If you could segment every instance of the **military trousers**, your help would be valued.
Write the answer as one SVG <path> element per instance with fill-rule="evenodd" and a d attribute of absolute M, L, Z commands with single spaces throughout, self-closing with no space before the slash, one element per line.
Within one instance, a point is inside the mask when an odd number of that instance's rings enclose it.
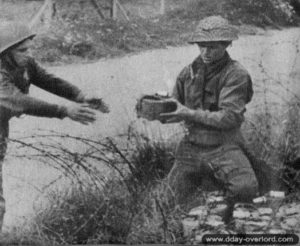
<path fill-rule="evenodd" d="M 4 158 L 6 153 L 7 147 L 7 140 L 6 138 L 2 140 L 1 141 L 1 136 L 0 139 L 0 232 L 2 231 L 3 221 L 4 221 L 5 207 L 5 201 L 3 191 L 3 168 Z"/>
<path fill-rule="evenodd" d="M 258 194 L 258 183 L 254 172 L 249 161 L 239 146 L 232 144 L 228 144 L 217 147 L 204 147 L 191 143 L 186 140 L 182 140 L 177 149 L 175 163 L 168 176 L 168 182 L 172 190 L 173 190 L 178 203 L 183 203 L 195 190 L 201 184 L 201 180 L 211 178 L 215 183 L 217 187 L 221 187 L 224 191 L 227 200 L 231 201 L 231 203 L 240 202 L 250 202 Z"/>
<path fill-rule="evenodd" d="M 1 232 L 3 224 L 4 217 L 5 211 L 5 200 L 3 194 L 3 172 L 2 174 L 3 166 L 3 159 L 4 158 L 0 159 L 0 232 Z"/>

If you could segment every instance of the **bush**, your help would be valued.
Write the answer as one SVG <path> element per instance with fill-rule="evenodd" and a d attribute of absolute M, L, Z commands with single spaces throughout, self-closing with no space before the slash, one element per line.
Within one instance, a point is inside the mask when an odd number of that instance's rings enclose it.
<path fill-rule="evenodd" d="M 153 184 L 156 180 L 162 180 L 169 172 L 172 166 L 174 161 L 175 143 L 171 143 L 155 142 L 152 140 L 146 139 L 139 136 L 135 136 L 133 142 L 134 150 L 131 150 L 131 154 L 129 160 L 131 163 L 131 173 L 130 178 L 136 180 L 138 184 L 142 184 L 146 187 Z"/>
<path fill-rule="evenodd" d="M 173 201 L 166 196 L 167 192 L 167 186 L 163 183 L 158 184 L 150 190 L 145 191 L 143 195 L 134 196 L 117 180 L 110 180 L 100 193 L 94 189 L 90 188 L 83 190 L 79 187 L 63 192 L 55 192 L 50 195 L 48 201 L 47 208 L 38 212 L 35 218 L 36 227 L 42 237 L 49 242 L 60 244 L 81 244 L 92 243 L 96 244 L 151 243 L 175 243 L 183 240 L 180 221 L 182 212 L 175 207 Z"/>
<path fill-rule="evenodd" d="M 26 227 L 28 226 L 23 224 L 16 227 L 14 227 L 9 233 L 3 232 L 1 234 L 0 241 L 0 245 L 7 246 L 15 245 L 30 246 L 38 246 L 42 245 L 45 246 L 49 246 L 52 244 L 47 242 L 41 236 L 36 234 L 35 228 L 29 227 L 31 228 Z"/>
<path fill-rule="evenodd" d="M 260 105 L 262 111 L 257 112 L 251 116 L 251 120 L 247 121 L 243 128 L 248 143 L 256 158 L 264 161 L 276 171 L 276 177 L 272 180 L 274 188 L 272 189 L 282 189 L 290 193 L 299 191 L 300 185 L 299 174 L 300 176 L 300 158 L 300 130 L 299 126 L 300 118 L 300 108 L 299 99 L 293 95 L 293 99 L 291 99 L 279 113 L 274 105 L 272 110 L 271 105 L 266 100 L 265 105 Z"/>
<path fill-rule="evenodd" d="M 281 171 L 281 177 L 287 187 L 289 192 L 294 192 L 299 191 L 300 187 L 300 178 L 299 180 L 300 172 L 300 167 L 299 163 L 300 153 L 300 124 L 299 126 L 300 118 L 300 105 L 298 100 L 295 100 L 290 103 L 285 122 L 283 134 L 280 136 L 281 141 L 278 149 L 280 154 L 279 156 L 280 160 L 283 164 Z"/>
<path fill-rule="evenodd" d="M 188 3 L 183 9 L 182 7 L 168 13 L 169 20 L 175 19 L 177 18 L 183 20 L 198 21 L 203 18 L 210 15 L 221 15 L 229 19 L 233 23 L 238 25 L 247 24 L 255 25 L 263 27 L 270 26 L 277 27 L 282 25 L 284 26 L 294 24 L 296 24 L 298 19 L 296 14 L 293 8 L 290 4 L 288 0 L 242 0 L 244 1 L 236 0 L 215 0 L 211 1 L 207 0 L 195 0 Z"/>
<path fill-rule="evenodd" d="M 68 190 L 57 192 L 53 192 L 49 195 L 47 207 L 38 212 L 35 218 L 35 222 L 39 229 L 47 240 L 52 242 L 68 244 L 84 244 L 91 240 L 96 240 L 103 243 L 121 243 L 125 241 L 127 236 L 132 214 L 130 212 L 133 204 L 130 204 L 129 194 L 120 183 L 111 181 L 107 183 L 102 192 L 91 186 L 87 188 L 79 186 L 76 188 L 73 187 Z"/>
<path fill-rule="evenodd" d="M 227 17 L 235 23 L 239 24 L 244 23 L 248 24 L 252 24 L 264 27 L 265 26 L 276 26 L 293 24 L 297 23 L 296 14 L 288 0 L 247 0 L 243 1 L 235 0 L 229 0 L 225 6 L 226 12 Z"/>
<path fill-rule="evenodd" d="M 131 242 L 156 243 L 176 241 L 181 232 L 179 217 L 179 212 L 175 208 L 171 193 L 167 194 L 168 187 L 161 181 L 169 170 L 173 163 L 173 145 L 166 145 L 162 143 L 156 143 L 134 135 L 129 138 L 127 148 L 122 148 L 111 138 L 105 141 L 93 142 L 91 140 L 76 138 L 76 140 L 89 145 L 93 149 L 98 148 L 97 155 L 92 151 L 76 157 L 81 161 L 81 165 L 88 165 L 84 159 L 103 160 L 112 172 L 104 179 L 89 175 L 89 181 L 85 178 L 80 181 L 78 176 L 74 176 L 75 180 L 71 188 L 60 191 L 56 190 L 48 194 L 48 203 L 40 208 L 35 219 L 36 230 L 49 242 L 69 244 L 94 243 L 124 243 Z M 66 156 L 71 154 L 68 150 L 64 149 Z M 64 140 L 69 137 L 63 136 Z M 78 163 L 73 165 L 78 166 Z"/>
<path fill-rule="evenodd" d="M 165 243 L 169 244 L 180 243 L 184 243 L 185 241 L 182 230 L 181 219 L 184 212 L 179 209 L 179 206 L 176 206 L 174 197 L 165 181 L 156 182 L 156 185 L 147 190 L 147 192 L 143 200 L 140 204 L 138 212 L 134 218 L 130 232 L 127 239 L 127 243 L 134 244 L 156 244 Z"/>

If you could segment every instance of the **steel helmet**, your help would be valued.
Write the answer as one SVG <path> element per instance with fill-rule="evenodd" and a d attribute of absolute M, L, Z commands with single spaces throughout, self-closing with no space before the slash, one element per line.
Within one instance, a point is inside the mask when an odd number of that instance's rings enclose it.
<path fill-rule="evenodd" d="M 30 30 L 30 28 L 26 25 L 25 24 L 18 22 L 5 22 L 0 24 L 0 55 L 11 48 L 12 48 L 20 44 L 28 39 L 32 39 L 37 34 Z"/>
<path fill-rule="evenodd" d="M 233 26 L 225 19 L 220 16 L 211 16 L 206 18 L 205 18 L 199 22 L 195 32 L 192 36 L 189 42 L 190 43 L 206 42 L 221 41 L 232 41 L 238 39 L 238 30 Z"/>

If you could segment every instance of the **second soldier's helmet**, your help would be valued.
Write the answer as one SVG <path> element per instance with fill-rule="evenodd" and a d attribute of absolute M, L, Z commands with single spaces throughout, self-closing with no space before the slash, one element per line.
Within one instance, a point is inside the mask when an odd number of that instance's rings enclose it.
<path fill-rule="evenodd" d="M 0 24 L 0 56 L 6 52 L 7 51 L 15 47 L 28 39 L 31 39 L 36 36 L 36 35 L 37 34 L 30 30 L 30 28 L 26 25 L 22 23 L 16 22 L 10 21 L 12 22 L 5 22 Z"/>
<path fill-rule="evenodd" d="M 196 29 L 196 30 L 192 36 L 189 41 L 189 43 L 207 42 L 222 41 L 232 41 L 238 39 L 238 33 L 237 29 L 233 26 L 225 19 L 220 16 L 211 16 L 206 18 L 205 18 L 200 21 Z"/>

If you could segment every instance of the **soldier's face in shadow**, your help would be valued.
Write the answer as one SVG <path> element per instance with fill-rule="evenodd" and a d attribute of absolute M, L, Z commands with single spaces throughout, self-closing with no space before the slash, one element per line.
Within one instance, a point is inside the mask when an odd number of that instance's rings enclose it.
<path fill-rule="evenodd" d="M 32 57 L 32 52 L 31 50 L 33 45 L 33 41 L 31 40 L 27 40 L 25 41 L 11 50 L 11 53 L 12 57 L 16 63 L 19 67 L 25 67 L 27 63 L 28 59 Z"/>
<path fill-rule="evenodd" d="M 197 43 L 198 46 L 200 51 L 200 55 L 202 59 L 205 64 L 210 64 L 215 62 L 221 59 L 224 55 L 226 51 L 226 49 L 229 45 L 229 43 L 223 42 L 201 42 Z"/>

